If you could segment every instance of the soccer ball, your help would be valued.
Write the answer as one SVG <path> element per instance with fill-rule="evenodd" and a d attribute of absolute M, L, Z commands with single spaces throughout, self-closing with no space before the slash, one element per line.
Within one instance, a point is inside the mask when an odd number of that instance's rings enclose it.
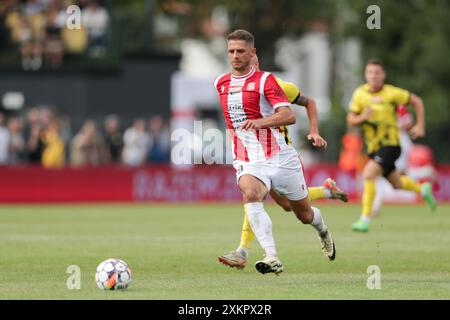
<path fill-rule="evenodd" d="M 131 271 L 127 263 L 119 259 L 112 258 L 104 261 L 99 264 L 96 271 L 95 280 L 97 285 L 100 289 L 109 290 L 113 290 L 126 289 L 129 285 L 131 281 Z"/>

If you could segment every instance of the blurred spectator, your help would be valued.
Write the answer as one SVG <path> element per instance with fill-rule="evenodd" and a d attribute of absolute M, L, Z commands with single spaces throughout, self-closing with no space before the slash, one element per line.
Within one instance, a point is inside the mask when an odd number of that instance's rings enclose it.
<path fill-rule="evenodd" d="M 15 44 L 20 52 L 23 70 L 39 70 L 44 64 L 52 69 L 59 68 L 63 63 L 65 54 L 84 54 L 88 48 L 88 54 L 92 57 L 102 57 L 106 54 L 108 30 L 111 18 L 108 12 L 100 0 L 80 0 L 76 1 L 64 0 L 0 0 L 0 31 L 5 30 L 0 35 L 0 43 L 7 45 L 11 43 Z M 81 9 L 81 28 L 69 29 L 66 23 L 69 16 L 66 12 L 66 5 L 77 4 Z"/>
<path fill-rule="evenodd" d="M 54 119 L 54 113 L 51 107 L 47 106 L 43 106 L 39 108 L 39 120 L 40 124 L 44 127 L 47 127 Z"/>
<path fill-rule="evenodd" d="M 123 160 L 124 164 L 131 166 L 138 166 L 144 164 L 146 159 L 147 154 L 149 145 L 149 137 L 145 130 L 145 120 L 141 118 L 134 120 L 133 126 L 127 129 L 124 134 L 124 141 Z"/>
<path fill-rule="evenodd" d="M 59 132 L 60 126 L 57 120 L 52 120 L 49 124 L 46 131 L 43 135 L 43 141 L 45 145 L 42 155 L 42 165 L 46 168 L 60 168 L 64 166 L 65 162 L 65 148 L 63 140 L 60 137 Z"/>
<path fill-rule="evenodd" d="M 33 15 L 39 14 L 43 12 L 45 8 L 45 5 L 43 1 L 39 0 L 25 0 L 25 3 L 23 9 L 25 15 L 28 16 L 35 16 Z"/>
<path fill-rule="evenodd" d="M 106 117 L 104 124 L 105 134 L 105 142 L 108 154 L 108 158 L 111 163 L 118 163 L 121 161 L 121 157 L 123 146 L 123 140 L 122 135 L 120 132 L 119 124 L 119 120 L 118 116 L 114 115 L 110 115 Z"/>
<path fill-rule="evenodd" d="M 71 165 L 76 166 L 96 166 L 102 163 L 102 156 L 103 144 L 100 138 L 97 133 L 97 128 L 95 122 L 92 120 L 88 120 L 84 122 L 84 123 L 82 128 L 72 140 L 71 145 Z"/>
<path fill-rule="evenodd" d="M 168 130 L 163 125 L 163 121 L 162 117 L 158 115 L 150 118 L 148 123 L 149 125 L 148 132 L 149 130 L 150 145 L 148 155 L 148 162 L 153 163 L 164 163 L 169 161 L 170 147 L 170 135 Z"/>
<path fill-rule="evenodd" d="M 65 52 L 72 54 L 81 54 L 85 52 L 88 46 L 88 37 L 86 28 L 82 24 L 79 29 L 70 29 L 64 26 L 61 33 L 64 49 L 65 47 Z"/>
<path fill-rule="evenodd" d="M 65 52 L 66 53 L 79 55 L 84 53 L 88 46 L 88 33 L 84 24 L 80 24 L 79 28 L 69 29 L 65 22 L 68 17 L 65 11 L 59 13 L 59 17 L 64 17 L 64 22 L 61 28 L 61 35 Z M 76 3 L 81 9 L 85 7 L 85 1 L 79 0 Z M 70 4 L 74 3 L 72 0 Z"/>
<path fill-rule="evenodd" d="M 45 8 L 43 4 L 38 0 L 27 0 L 23 6 L 23 14 L 20 18 L 20 36 L 19 40 L 21 45 L 20 49 L 22 58 L 22 65 L 25 70 L 36 70 L 40 69 L 42 65 L 43 43 L 45 36 L 45 25 L 46 19 L 43 12 Z"/>
<path fill-rule="evenodd" d="M 50 7 L 48 11 L 47 18 L 47 23 L 45 35 L 45 61 L 48 66 L 52 68 L 59 68 L 62 64 L 64 55 L 64 51 L 61 30 L 64 25 L 65 20 L 65 14 L 62 8 L 61 0 L 55 0 Z"/>
<path fill-rule="evenodd" d="M 0 112 L 0 165 L 6 165 L 8 162 L 8 153 L 10 137 L 8 129 L 4 126 L 4 121 L 5 121 L 3 113 Z"/>
<path fill-rule="evenodd" d="M 88 4 L 82 11 L 82 21 L 83 25 L 87 28 L 89 39 L 89 53 L 91 56 L 98 57 L 104 56 L 106 52 L 106 36 L 110 18 L 108 13 L 106 9 L 100 5 L 99 0 L 92 0 L 88 2 Z"/>
<path fill-rule="evenodd" d="M 21 118 L 17 117 L 11 117 L 8 122 L 8 128 L 10 137 L 9 140 L 9 157 L 8 164 L 16 164 L 20 163 L 24 160 L 25 146 L 25 142 L 23 134 L 23 122 Z"/>
<path fill-rule="evenodd" d="M 44 148 L 44 144 L 42 140 L 42 135 L 43 127 L 40 121 L 40 115 L 39 109 L 34 107 L 35 108 L 30 109 L 27 115 L 27 121 L 28 121 L 25 135 L 26 139 L 26 143 L 27 157 L 28 161 L 32 163 L 41 163 L 41 158 L 42 152 Z"/>
<path fill-rule="evenodd" d="M 0 5 L 2 13 L 5 17 L 5 22 L 6 26 L 9 30 L 10 34 L 10 40 L 15 43 L 19 43 L 20 41 L 22 20 L 23 16 L 22 7 L 17 1 L 13 0 L 8 0 L 10 1 L 0 2 Z"/>

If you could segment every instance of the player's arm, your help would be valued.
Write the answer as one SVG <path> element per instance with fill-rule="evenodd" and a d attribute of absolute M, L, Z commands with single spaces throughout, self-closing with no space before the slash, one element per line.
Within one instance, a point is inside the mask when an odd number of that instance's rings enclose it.
<path fill-rule="evenodd" d="M 275 78 L 272 74 L 269 74 L 265 80 L 263 90 L 264 96 L 270 104 L 275 110 L 274 114 L 259 119 L 247 120 L 244 123 L 240 128 L 244 130 L 256 130 L 264 128 L 284 126 L 290 125 L 296 123 L 296 116 L 294 111 L 290 108 L 291 104 L 286 95 L 277 82 Z"/>
<path fill-rule="evenodd" d="M 348 126 L 352 127 L 353 126 L 357 126 L 361 124 L 369 119 L 372 112 L 371 108 L 369 107 L 367 107 L 363 112 L 359 113 L 358 113 L 351 111 L 347 114 L 347 122 Z"/>
<path fill-rule="evenodd" d="M 412 138 L 414 139 L 419 138 L 425 136 L 425 115 L 424 106 L 422 101 L 421 98 L 414 94 L 411 94 L 410 101 L 414 108 L 416 116 L 416 122 L 409 132 Z"/>
<path fill-rule="evenodd" d="M 307 138 L 312 142 L 313 146 L 320 147 L 326 148 L 327 144 L 326 140 L 321 137 L 319 133 L 318 120 L 316 103 L 314 99 L 309 98 L 305 96 L 299 95 L 295 102 L 295 104 L 306 107 L 307 115 L 309 120 L 310 126 L 310 130 Z"/>
<path fill-rule="evenodd" d="M 296 120 L 296 116 L 293 110 L 288 106 L 281 106 L 276 109 L 274 114 L 268 117 L 252 120 L 246 120 L 241 127 L 242 130 L 256 130 L 266 128 L 283 126 L 288 125 L 295 124 Z"/>
<path fill-rule="evenodd" d="M 372 113 L 372 110 L 370 106 L 364 106 L 364 105 L 359 98 L 360 96 L 360 89 L 356 89 L 352 96 L 348 109 L 347 119 L 347 124 L 349 127 L 358 126 L 367 121 L 368 121 Z"/>

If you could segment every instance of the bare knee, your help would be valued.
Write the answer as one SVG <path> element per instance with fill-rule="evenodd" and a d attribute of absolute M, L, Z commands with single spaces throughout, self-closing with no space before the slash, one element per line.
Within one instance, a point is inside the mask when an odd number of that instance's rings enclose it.
<path fill-rule="evenodd" d="M 373 160 L 370 160 L 366 165 L 363 170 L 363 179 L 366 180 L 374 180 L 379 176 L 382 174 L 382 167 L 377 163 Z"/>

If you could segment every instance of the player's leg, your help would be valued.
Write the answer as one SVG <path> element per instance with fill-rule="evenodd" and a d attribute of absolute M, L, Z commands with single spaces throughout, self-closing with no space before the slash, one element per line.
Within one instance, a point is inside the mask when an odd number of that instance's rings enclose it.
<path fill-rule="evenodd" d="M 220 262 L 231 267 L 235 267 L 239 269 L 244 269 L 247 263 L 248 254 L 254 239 L 254 235 L 249 224 L 245 208 L 244 206 L 244 219 L 241 234 L 240 244 L 237 249 L 218 257 Z M 344 191 L 339 188 L 334 180 L 330 178 L 327 178 L 321 187 L 308 187 L 308 197 L 310 201 L 321 199 L 338 199 L 344 202 L 348 202 L 348 196 Z M 289 200 L 272 189 L 271 188 L 270 194 L 274 201 L 287 212 L 291 212 L 292 210 Z"/>
<path fill-rule="evenodd" d="M 334 241 L 329 230 L 322 217 L 320 209 L 311 206 L 308 198 L 304 198 L 299 200 L 290 200 L 291 207 L 297 218 L 304 224 L 309 224 L 317 230 L 320 239 L 322 244 L 322 250 L 326 257 L 330 260 L 334 260 L 336 256 L 336 251 Z"/>
<path fill-rule="evenodd" d="M 369 228 L 370 218 L 371 213 L 376 194 L 376 181 L 377 177 L 381 175 L 383 171 L 383 169 L 380 164 L 371 159 L 365 166 L 363 170 L 363 178 L 364 182 L 362 200 L 362 210 L 361 215 L 359 220 L 352 225 L 352 228 L 354 231 L 367 232 Z"/>
<path fill-rule="evenodd" d="M 331 178 L 327 178 L 324 182 L 322 187 L 308 187 L 308 197 L 309 201 L 312 201 L 322 199 L 338 199 L 344 202 L 348 202 L 348 195 L 338 187 L 335 181 Z M 247 256 L 249 250 L 251 246 L 254 236 L 247 218 L 245 212 L 240 244 L 237 251 L 241 251 L 241 254 Z M 271 189 L 270 194 L 274 201 L 287 212 L 291 212 L 292 210 L 289 200 L 284 196 L 279 194 L 275 190 Z"/>
<path fill-rule="evenodd" d="M 349 195 L 339 188 L 334 180 L 330 178 L 328 178 L 324 181 L 323 186 L 317 187 L 308 187 L 308 198 L 310 202 L 321 199 L 337 199 L 347 203 Z M 270 192 L 271 197 L 275 200 L 275 202 L 287 212 L 291 212 L 292 210 L 290 203 L 286 196 L 281 195 L 272 189 Z"/>
<path fill-rule="evenodd" d="M 235 250 L 223 255 L 218 257 L 220 262 L 231 267 L 235 267 L 239 269 L 244 269 L 247 263 L 248 254 L 254 239 L 254 234 L 251 228 L 247 215 L 246 207 L 244 205 L 244 219 L 241 233 L 241 237 L 239 247 Z M 289 202 L 286 197 L 280 195 L 276 192 L 274 190 L 270 190 L 270 194 L 277 204 L 281 207 L 287 212 L 292 211 Z"/>
<path fill-rule="evenodd" d="M 331 260 L 335 260 L 335 245 L 327 226 L 323 220 L 320 210 L 316 208 L 312 208 L 308 196 L 308 190 L 303 173 L 302 165 L 298 155 L 295 162 L 291 157 L 290 162 L 285 161 L 291 165 L 285 165 L 281 168 L 278 168 L 277 173 L 272 176 L 272 185 L 274 190 L 283 195 L 288 199 L 293 212 L 300 221 L 304 224 L 311 224 L 317 231 L 322 244 L 322 249 L 325 255 Z"/>
<path fill-rule="evenodd" d="M 241 234 L 241 240 L 239 246 L 236 250 L 220 256 L 218 257 L 218 261 L 230 267 L 234 267 L 240 269 L 244 269 L 247 264 L 248 253 L 251 247 L 252 243 L 254 239 L 254 235 L 247 217 L 246 207 L 244 205 L 244 219 Z"/>
<path fill-rule="evenodd" d="M 242 249 L 243 253 L 244 253 L 246 257 L 254 239 L 254 234 L 251 228 L 250 224 L 248 220 L 246 208 L 244 206 L 244 219 L 242 227 L 242 232 L 241 237 L 240 244 L 238 249 Z"/>
<path fill-rule="evenodd" d="M 346 193 L 341 190 L 331 178 L 327 178 L 324 183 L 324 187 L 308 187 L 308 197 L 310 201 L 327 198 L 330 199 L 339 199 L 344 202 L 348 201 L 348 197 Z M 248 251 L 251 247 L 252 242 L 254 238 L 254 234 L 253 233 L 247 217 L 246 211 L 244 206 L 244 219 L 242 228 L 240 245 L 236 251 L 240 253 L 240 255 L 247 257 Z M 288 212 L 292 211 L 289 200 L 286 197 L 279 194 L 271 188 L 270 194 L 274 201 L 282 208 Z"/>
<path fill-rule="evenodd" d="M 412 191 L 416 193 L 421 195 L 424 200 L 428 205 L 433 212 L 436 208 L 436 202 L 432 193 L 431 184 L 427 182 L 422 184 L 422 185 L 414 179 L 406 175 L 401 175 L 397 170 L 393 170 L 387 177 L 387 179 L 392 185 L 396 189 L 400 189 Z"/>
<path fill-rule="evenodd" d="M 272 221 L 264 208 L 263 201 L 265 197 L 270 189 L 270 181 L 263 182 L 255 176 L 248 174 L 244 174 L 239 179 L 238 185 L 242 193 L 247 216 L 249 223 L 254 234 L 261 246 L 265 252 L 265 258 L 262 260 L 257 262 L 255 266 L 258 271 L 264 274 L 271 272 L 277 274 L 283 271 L 283 266 L 278 257 L 272 232 Z"/>
<path fill-rule="evenodd" d="M 371 218 L 374 218 L 379 216 L 383 202 L 382 196 L 383 192 L 382 194 L 383 181 L 384 182 L 380 176 L 376 181 L 376 193 L 372 208 Z"/>

